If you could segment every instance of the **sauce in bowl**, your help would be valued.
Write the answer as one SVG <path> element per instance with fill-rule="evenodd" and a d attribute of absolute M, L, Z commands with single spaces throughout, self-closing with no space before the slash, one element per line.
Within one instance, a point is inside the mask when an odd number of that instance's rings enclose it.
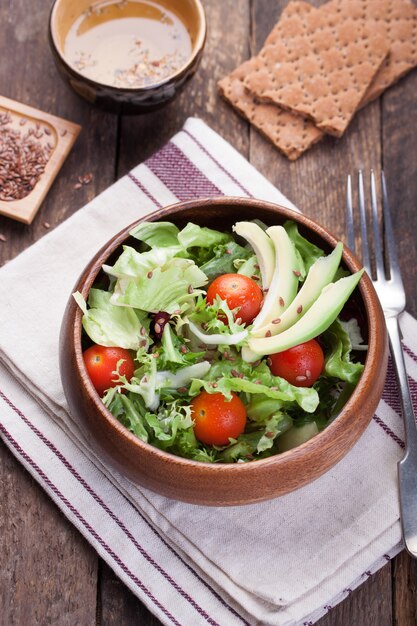
<path fill-rule="evenodd" d="M 94 3 L 73 23 L 66 36 L 64 46 L 65 57 L 68 63 L 80 73 L 94 81 L 114 87 L 135 89 L 158 83 L 174 74 L 185 64 L 192 54 L 192 43 L 190 35 L 186 27 L 176 14 L 156 2 L 149 0 L 120 0 Z"/>

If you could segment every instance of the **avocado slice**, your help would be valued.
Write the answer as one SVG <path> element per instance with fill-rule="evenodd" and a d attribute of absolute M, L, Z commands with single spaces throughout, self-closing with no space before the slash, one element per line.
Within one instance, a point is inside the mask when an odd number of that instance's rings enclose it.
<path fill-rule="evenodd" d="M 242 221 L 236 223 L 233 227 L 233 231 L 238 235 L 244 238 L 252 247 L 256 255 L 259 265 L 261 276 L 263 289 L 269 288 L 274 273 L 275 265 L 275 251 L 273 242 L 263 229 L 257 224 L 253 222 Z"/>
<path fill-rule="evenodd" d="M 273 336 L 281 333 L 286 330 L 298 321 L 301 317 L 305 315 L 312 305 L 318 298 L 323 288 L 333 280 L 339 266 L 342 254 L 343 245 L 340 241 L 330 255 L 317 259 L 311 267 L 304 284 L 295 298 L 276 323 L 270 323 L 252 332 L 254 337 L 265 337 L 268 332 Z"/>
<path fill-rule="evenodd" d="M 266 232 L 273 242 L 275 249 L 275 267 L 273 276 L 261 310 L 253 323 L 253 328 L 257 329 L 264 326 L 273 320 L 280 317 L 296 296 L 298 286 L 299 264 L 294 247 L 285 229 L 281 226 L 273 226 L 268 228 Z"/>
<path fill-rule="evenodd" d="M 249 336 L 248 346 L 250 351 L 261 356 L 281 352 L 315 337 L 326 330 L 338 315 L 362 276 L 364 268 L 354 274 L 339 280 L 326 286 L 306 314 L 287 330 L 278 335 L 260 338 Z"/>

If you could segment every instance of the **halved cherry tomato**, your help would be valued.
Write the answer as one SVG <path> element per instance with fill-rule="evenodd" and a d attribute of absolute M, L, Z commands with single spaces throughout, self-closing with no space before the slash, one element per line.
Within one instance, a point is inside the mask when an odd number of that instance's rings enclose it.
<path fill-rule="evenodd" d="M 320 345 L 315 339 L 311 340 L 293 347 L 285 351 L 270 355 L 269 358 L 271 372 L 276 376 L 280 376 L 293 385 L 300 387 L 311 387 L 319 377 L 323 370 L 324 366 L 324 356 L 323 351 Z"/>
<path fill-rule="evenodd" d="M 235 315 L 235 319 L 239 318 L 246 324 L 250 324 L 260 311 L 263 299 L 263 294 L 261 289 L 255 281 L 245 275 L 239 274 L 225 274 L 216 278 L 210 285 L 207 292 L 207 303 L 212 304 L 218 294 L 222 300 L 226 301 L 230 309 L 240 308 Z"/>
<path fill-rule="evenodd" d="M 83 352 L 83 357 L 87 372 L 97 392 L 101 397 L 108 388 L 116 386 L 117 379 L 114 373 L 116 371 L 118 362 L 123 359 L 118 371 L 122 375 L 126 376 L 128 382 L 132 378 L 135 368 L 133 359 L 129 351 L 123 348 L 115 347 L 107 347 L 95 344 Z"/>
<path fill-rule="evenodd" d="M 205 444 L 222 446 L 229 444 L 229 438 L 236 438 L 243 433 L 246 423 L 246 412 L 244 404 L 236 394 L 232 393 L 232 399 L 228 402 L 222 393 L 218 393 L 210 394 L 204 391 L 195 397 L 191 403 L 192 411 L 192 417 L 194 421 L 194 433 L 197 439 Z"/>

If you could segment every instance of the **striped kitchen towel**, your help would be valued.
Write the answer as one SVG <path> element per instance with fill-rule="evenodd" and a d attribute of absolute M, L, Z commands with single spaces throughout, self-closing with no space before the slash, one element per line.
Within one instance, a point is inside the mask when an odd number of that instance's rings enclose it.
<path fill-rule="evenodd" d="M 63 311 L 76 279 L 93 254 L 117 231 L 144 215 L 179 200 L 220 195 L 251 196 L 296 208 L 237 152 L 199 119 L 189 119 L 182 130 L 162 149 L 0 270 L 0 382 L 0 432 L 5 443 L 115 572 L 164 624 L 238 626 L 243 624 L 281 626 L 310 625 L 401 549 L 396 467 L 404 446 L 397 387 L 391 365 L 385 391 L 373 420 L 355 447 L 337 466 L 309 486 L 272 501 L 244 507 L 210 508 L 179 503 L 139 488 L 101 462 L 82 437 L 76 419 L 69 414 L 59 377 L 58 340 Z M 411 389 L 417 400 L 417 336 L 415 320 L 405 313 L 402 324 Z"/>

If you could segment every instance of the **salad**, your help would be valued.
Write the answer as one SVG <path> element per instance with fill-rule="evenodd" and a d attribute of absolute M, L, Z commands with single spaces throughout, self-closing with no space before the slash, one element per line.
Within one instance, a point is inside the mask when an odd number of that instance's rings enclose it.
<path fill-rule="evenodd" d="M 354 388 L 363 370 L 360 351 L 365 349 L 356 314 L 348 316 L 345 304 L 358 283 L 363 270 L 351 275 L 340 266 L 343 244 L 339 243 L 329 255 L 301 235 L 295 222 L 269 227 L 255 220 L 235 223 L 232 232 L 223 232 L 189 223 L 181 229 L 171 222 L 143 222 L 130 231 L 136 245 L 126 245 L 113 265 L 104 265 L 85 302 L 79 291 L 73 295 L 83 312 L 83 357 L 88 374 L 103 403 L 122 424 L 143 441 L 176 455 L 203 462 L 227 463 L 252 461 L 280 453 L 304 442 L 326 427 L 338 414 Z"/>

